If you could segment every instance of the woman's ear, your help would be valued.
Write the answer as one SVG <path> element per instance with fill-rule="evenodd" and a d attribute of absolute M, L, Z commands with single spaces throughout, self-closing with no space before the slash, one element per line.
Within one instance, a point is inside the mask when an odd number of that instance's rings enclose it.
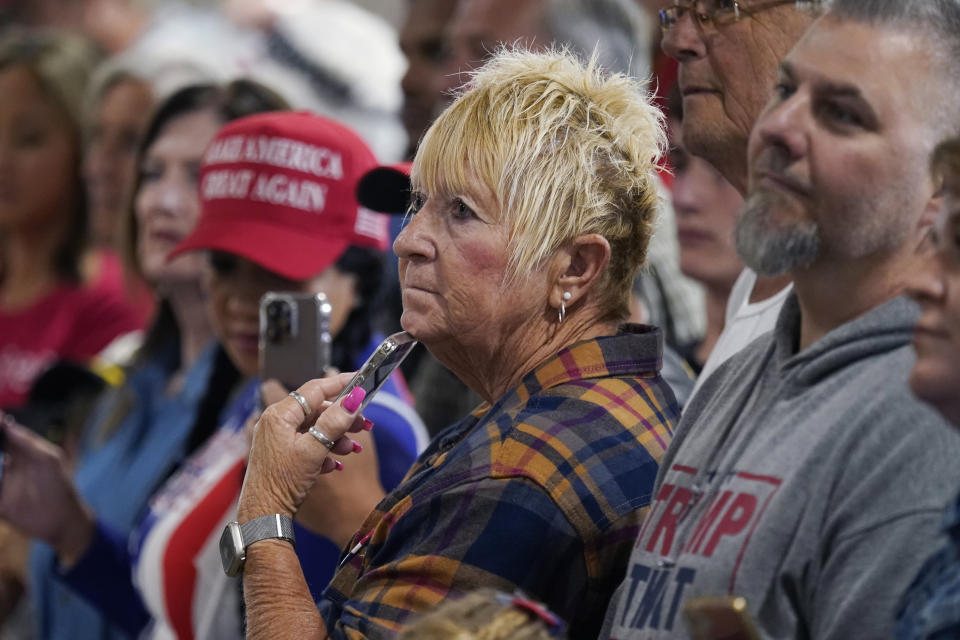
<path fill-rule="evenodd" d="M 939 190 L 928 200 L 923 213 L 918 223 L 919 229 L 923 231 L 925 235 L 928 230 L 933 226 L 936 221 L 937 216 L 943 204 L 945 193 L 943 189 Z"/>
<path fill-rule="evenodd" d="M 550 304 L 559 308 L 562 299 L 567 306 L 572 306 L 586 294 L 604 272 L 609 262 L 611 252 L 609 242 L 600 234 L 586 234 L 573 239 L 560 249 L 555 259 L 555 273 L 559 273 L 551 291 Z M 571 295 L 567 298 L 562 297 L 567 293 Z"/>

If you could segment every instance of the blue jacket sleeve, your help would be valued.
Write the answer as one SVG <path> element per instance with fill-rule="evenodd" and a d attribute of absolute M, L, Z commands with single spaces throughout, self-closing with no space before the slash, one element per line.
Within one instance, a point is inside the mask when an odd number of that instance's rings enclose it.
<path fill-rule="evenodd" d="M 57 566 L 56 576 L 73 590 L 101 611 L 116 625 L 135 638 L 147 625 L 151 618 L 132 581 L 132 561 L 124 539 L 98 520 L 93 539 L 86 553 L 69 570 Z"/>

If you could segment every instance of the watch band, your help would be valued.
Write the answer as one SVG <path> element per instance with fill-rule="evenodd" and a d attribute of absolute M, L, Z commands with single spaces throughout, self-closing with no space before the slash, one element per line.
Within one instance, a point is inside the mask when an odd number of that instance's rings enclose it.
<path fill-rule="evenodd" d="M 293 521 L 290 517 L 280 514 L 274 514 L 259 517 L 239 525 L 244 551 L 252 544 L 261 540 L 274 538 L 285 539 L 295 546 L 295 541 Z"/>

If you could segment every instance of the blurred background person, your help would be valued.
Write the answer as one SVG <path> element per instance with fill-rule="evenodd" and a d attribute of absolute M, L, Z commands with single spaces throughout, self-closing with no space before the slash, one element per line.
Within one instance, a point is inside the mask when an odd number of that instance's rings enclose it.
<path fill-rule="evenodd" d="M 153 110 L 155 91 L 150 81 L 132 70 L 124 68 L 120 61 L 107 61 L 98 68 L 87 91 L 83 173 L 88 201 L 91 246 L 84 259 L 84 270 L 89 280 L 112 289 L 124 291 L 140 313 L 144 325 L 151 319 L 154 308 L 154 300 L 146 284 L 131 272 L 124 273 L 120 252 L 120 230 L 124 212 L 128 207 L 137 170 L 137 156 L 140 140 Z"/>
<path fill-rule="evenodd" d="M 137 169 L 136 162 L 139 143 L 153 110 L 154 90 L 149 80 L 115 64 L 100 67 L 88 91 L 86 145 L 84 163 L 84 177 L 86 182 L 90 216 L 91 240 L 96 246 L 113 247 L 117 245 L 121 220 L 130 196 Z"/>
<path fill-rule="evenodd" d="M 960 278 L 960 137 L 942 142 L 933 154 L 932 171 L 941 188 L 943 197 L 931 237 L 932 254 L 928 263 L 916 272 L 907 291 L 919 305 L 921 310 L 913 341 L 916 357 L 909 381 L 914 394 L 935 408 L 955 427 L 960 427 Z M 900 640 L 944 640 L 960 637 L 960 607 L 956 598 L 960 590 L 960 495 L 947 506 L 942 525 L 946 542 L 923 566 L 899 604 L 896 638 Z"/>
<path fill-rule="evenodd" d="M 202 69 L 209 81 L 225 82 L 241 76 L 283 89 L 284 96 L 294 109 L 308 109 L 341 121 L 358 131 L 382 161 L 400 161 L 407 143 L 398 115 L 402 99 L 399 82 L 405 68 L 394 28 L 378 15 L 347 0 L 294 0 L 279 2 L 272 0 L 11 0 L 11 20 L 28 26 L 55 26 L 87 35 L 109 54 L 126 53 L 149 59 L 190 58 L 192 66 Z"/>
<path fill-rule="evenodd" d="M 400 115 L 408 139 L 404 159 L 409 161 L 415 153 L 417 145 L 437 112 L 437 106 L 442 100 L 439 77 L 444 71 L 449 52 L 447 27 L 456 5 L 456 0 L 404 0 L 406 11 L 398 33 L 400 48 L 406 59 L 407 66 L 400 83 L 403 99 Z M 383 315 L 379 322 L 383 330 L 389 333 L 399 330 L 399 319 L 402 309 L 395 254 L 390 252 L 386 259 L 387 283 L 384 293 Z M 403 193 L 396 198 L 396 209 L 372 208 L 377 211 L 390 214 L 390 236 L 392 242 L 402 229 L 403 217 L 395 214 L 404 213 L 408 205 L 409 189 L 402 187 Z M 430 359 L 424 350 L 416 350 L 404 361 L 403 372 L 411 378 L 422 361 Z M 437 429 L 433 426 L 437 421 L 428 413 L 421 413 L 432 433 Z M 380 184 L 369 185 L 374 191 L 374 198 L 379 197 Z M 465 395 L 462 388 L 453 387 L 451 395 Z M 363 206 L 371 207 L 363 202 L 364 192 L 357 193 Z M 476 406 L 478 399 L 471 396 L 469 402 Z M 442 428 L 448 425 L 441 417 Z"/>
<path fill-rule="evenodd" d="M 0 233 L 0 409 L 21 407 L 35 378 L 59 359 L 85 364 L 117 337 L 142 327 L 142 316 L 125 298 L 121 290 L 110 290 L 85 281 L 81 261 L 87 246 L 88 224 L 86 200 L 81 173 L 81 102 L 95 58 L 85 41 L 63 34 L 19 32 L 7 35 L 0 44 Z"/>
<path fill-rule="evenodd" d="M 188 448 L 154 487 L 146 509 L 138 511 L 130 535 L 112 530 L 78 494 L 66 478 L 61 454 L 13 424 L 8 433 L 7 472 L 0 494 L 0 512 L 23 531 L 50 544 L 51 574 L 95 605 L 119 629 L 131 636 L 231 638 L 242 634 L 238 584 L 223 576 L 216 547 L 223 524 L 232 517 L 243 478 L 249 436 L 243 428 L 256 409 L 260 297 L 271 290 L 326 293 L 332 304 L 333 366 L 356 369 L 380 342 L 371 325 L 381 266 L 377 249 L 386 243 L 386 223 L 376 218 L 362 220 L 353 194 L 357 172 L 375 163 L 371 152 L 357 136 L 337 123 L 306 114 L 285 112 L 245 118 L 223 128 L 200 163 L 191 165 L 198 177 L 203 212 L 195 230 L 178 245 L 176 254 L 210 248 L 209 303 L 212 324 L 225 356 L 237 371 L 225 407 L 189 431 Z M 342 544 L 378 500 L 402 478 L 424 442 L 423 428 L 407 404 L 401 380 L 392 380 L 366 414 L 379 425 L 374 440 L 364 433 L 365 445 L 380 452 L 345 473 L 339 489 L 314 488 L 322 511 L 305 510 L 301 522 L 327 539 L 298 528 L 299 551 L 313 583 L 322 589 L 332 573 Z M 252 158 L 261 143 L 283 150 L 297 144 L 328 155 L 330 162 L 319 177 L 268 155 Z M 219 191 L 216 172 L 239 168 L 259 174 L 247 193 Z M 250 143 L 245 157 L 234 163 L 224 160 L 217 144 L 238 136 Z M 326 193 L 323 201 L 297 199 L 294 191 L 264 185 L 304 186 L 311 180 Z M 44 487 L 51 507 L 40 515 L 29 508 L 38 487 Z M 175 244 L 171 233 L 160 234 L 167 251 Z M 293 243 L 295 250 L 277 251 L 278 243 Z"/>
<path fill-rule="evenodd" d="M 73 481 L 88 513 L 95 515 L 99 526 L 121 541 L 126 539 L 138 522 L 150 496 L 178 464 L 209 436 L 239 379 L 238 371 L 216 345 L 208 317 L 203 283 L 207 270 L 203 257 L 191 255 L 167 261 L 168 252 L 195 227 L 200 212 L 196 176 L 204 150 L 223 123 L 254 112 L 285 108 L 285 102 L 266 88 L 243 80 L 228 86 L 194 85 L 181 89 L 164 100 L 150 118 L 134 159 L 135 177 L 119 235 L 127 268 L 152 287 L 158 302 L 157 315 L 124 373 L 124 384 L 105 393 L 87 423 L 79 447 L 79 459 Z M 40 637 L 102 638 L 127 637 L 106 616 L 60 578 L 68 574 L 50 545 L 36 544 L 31 559 L 31 593 Z M 23 521 L 27 513 L 16 513 L 13 521 Z"/>
<path fill-rule="evenodd" d="M 407 0 L 407 10 L 399 31 L 399 43 L 408 65 L 401 81 L 403 100 L 401 118 L 407 134 L 406 160 L 412 159 L 420 140 L 447 99 L 441 91 L 450 51 L 448 34 L 449 24 L 457 5 L 457 0 Z M 480 403 L 480 398 L 433 358 L 426 349 L 420 349 L 410 354 L 401 367 L 410 381 L 418 411 L 432 436 L 444 429 Z M 372 210 L 390 214 L 390 240 L 395 239 L 402 229 L 409 200 L 409 165 L 398 165 L 373 171 L 369 177 L 361 181 L 358 193 L 361 203 Z M 387 262 L 387 283 L 381 326 L 388 332 L 399 331 L 402 305 L 397 256 L 390 251 Z"/>
<path fill-rule="evenodd" d="M 406 16 L 399 32 L 399 45 L 406 59 L 407 67 L 400 83 L 403 94 L 402 121 L 407 134 L 408 145 L 405 155 L 407 159 L 412 159 L 415 154 L 417 145 L 438 111 L 438 105 L 445 100 L 440 90 L 441 80 L 450 52 L 447 30 L 457 4 L 457 0 L 408 0 Z"/>
<path fill-rule="evenodd" d="M 727 303 L 731 290 L 744 266 L 734 246 L 734 229 L 744 198 L 706 161 L 690 154 L 683 145 L 682 122 L 683 118 L 682 101 L 679 91 L 674 89 L 668 102 L 668 130 L 671 138 L 670 163 L 673 170 L 672 199 L 677 228 L 680 268 L 684 274 L 702 284 L 705 292 L 706 324 L 705 332 L 699 341 L 685 345 L 678 345 L 678 353 L 699 373 L 725 325 Z"/>
<path fill-rule="evenodd" d="M 347 0 L 300 1 L 280 2 L 269 0 L 225 0 L 222 5 L 233 25 L 249 30 L 250 47 L 237 58 L 239 72 L 271 82 L 284 81 L 285 92 L 294 108 L 307 109 L 342 122 L 358 133 L 381 161 L 394 162 L 402 159 L 407 145 L 407 137 L 398 116 L 403 99 L 400 84 L 405 68 L 395 29 L 381 17 Z M 171 46 L 182 36 L 182 26 L 178 29 L 168 29 L 168 36 Z M 197 39 L 210 38 L 206 31 L 197 31 Z M 304 89 L 293 89 L 299 83 Z"/>

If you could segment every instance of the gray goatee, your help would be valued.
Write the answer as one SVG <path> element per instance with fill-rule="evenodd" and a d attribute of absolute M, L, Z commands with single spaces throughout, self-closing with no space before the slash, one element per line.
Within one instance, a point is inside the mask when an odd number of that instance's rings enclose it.
<path fill-rule="evenodd" d="M 736 248 L 744 263 L 762 276 L 776 276 L 795 269 L 809 266 L 819 255 L 821 243 L 817 225 L 812 222 L 795 222 L 781 223 L 776 221 L 774 213 L 781 207 L 788 206 L 779 194 L 761 189 L 751 193 L 745 201 L 736 225 L 735 234 Z"/>

